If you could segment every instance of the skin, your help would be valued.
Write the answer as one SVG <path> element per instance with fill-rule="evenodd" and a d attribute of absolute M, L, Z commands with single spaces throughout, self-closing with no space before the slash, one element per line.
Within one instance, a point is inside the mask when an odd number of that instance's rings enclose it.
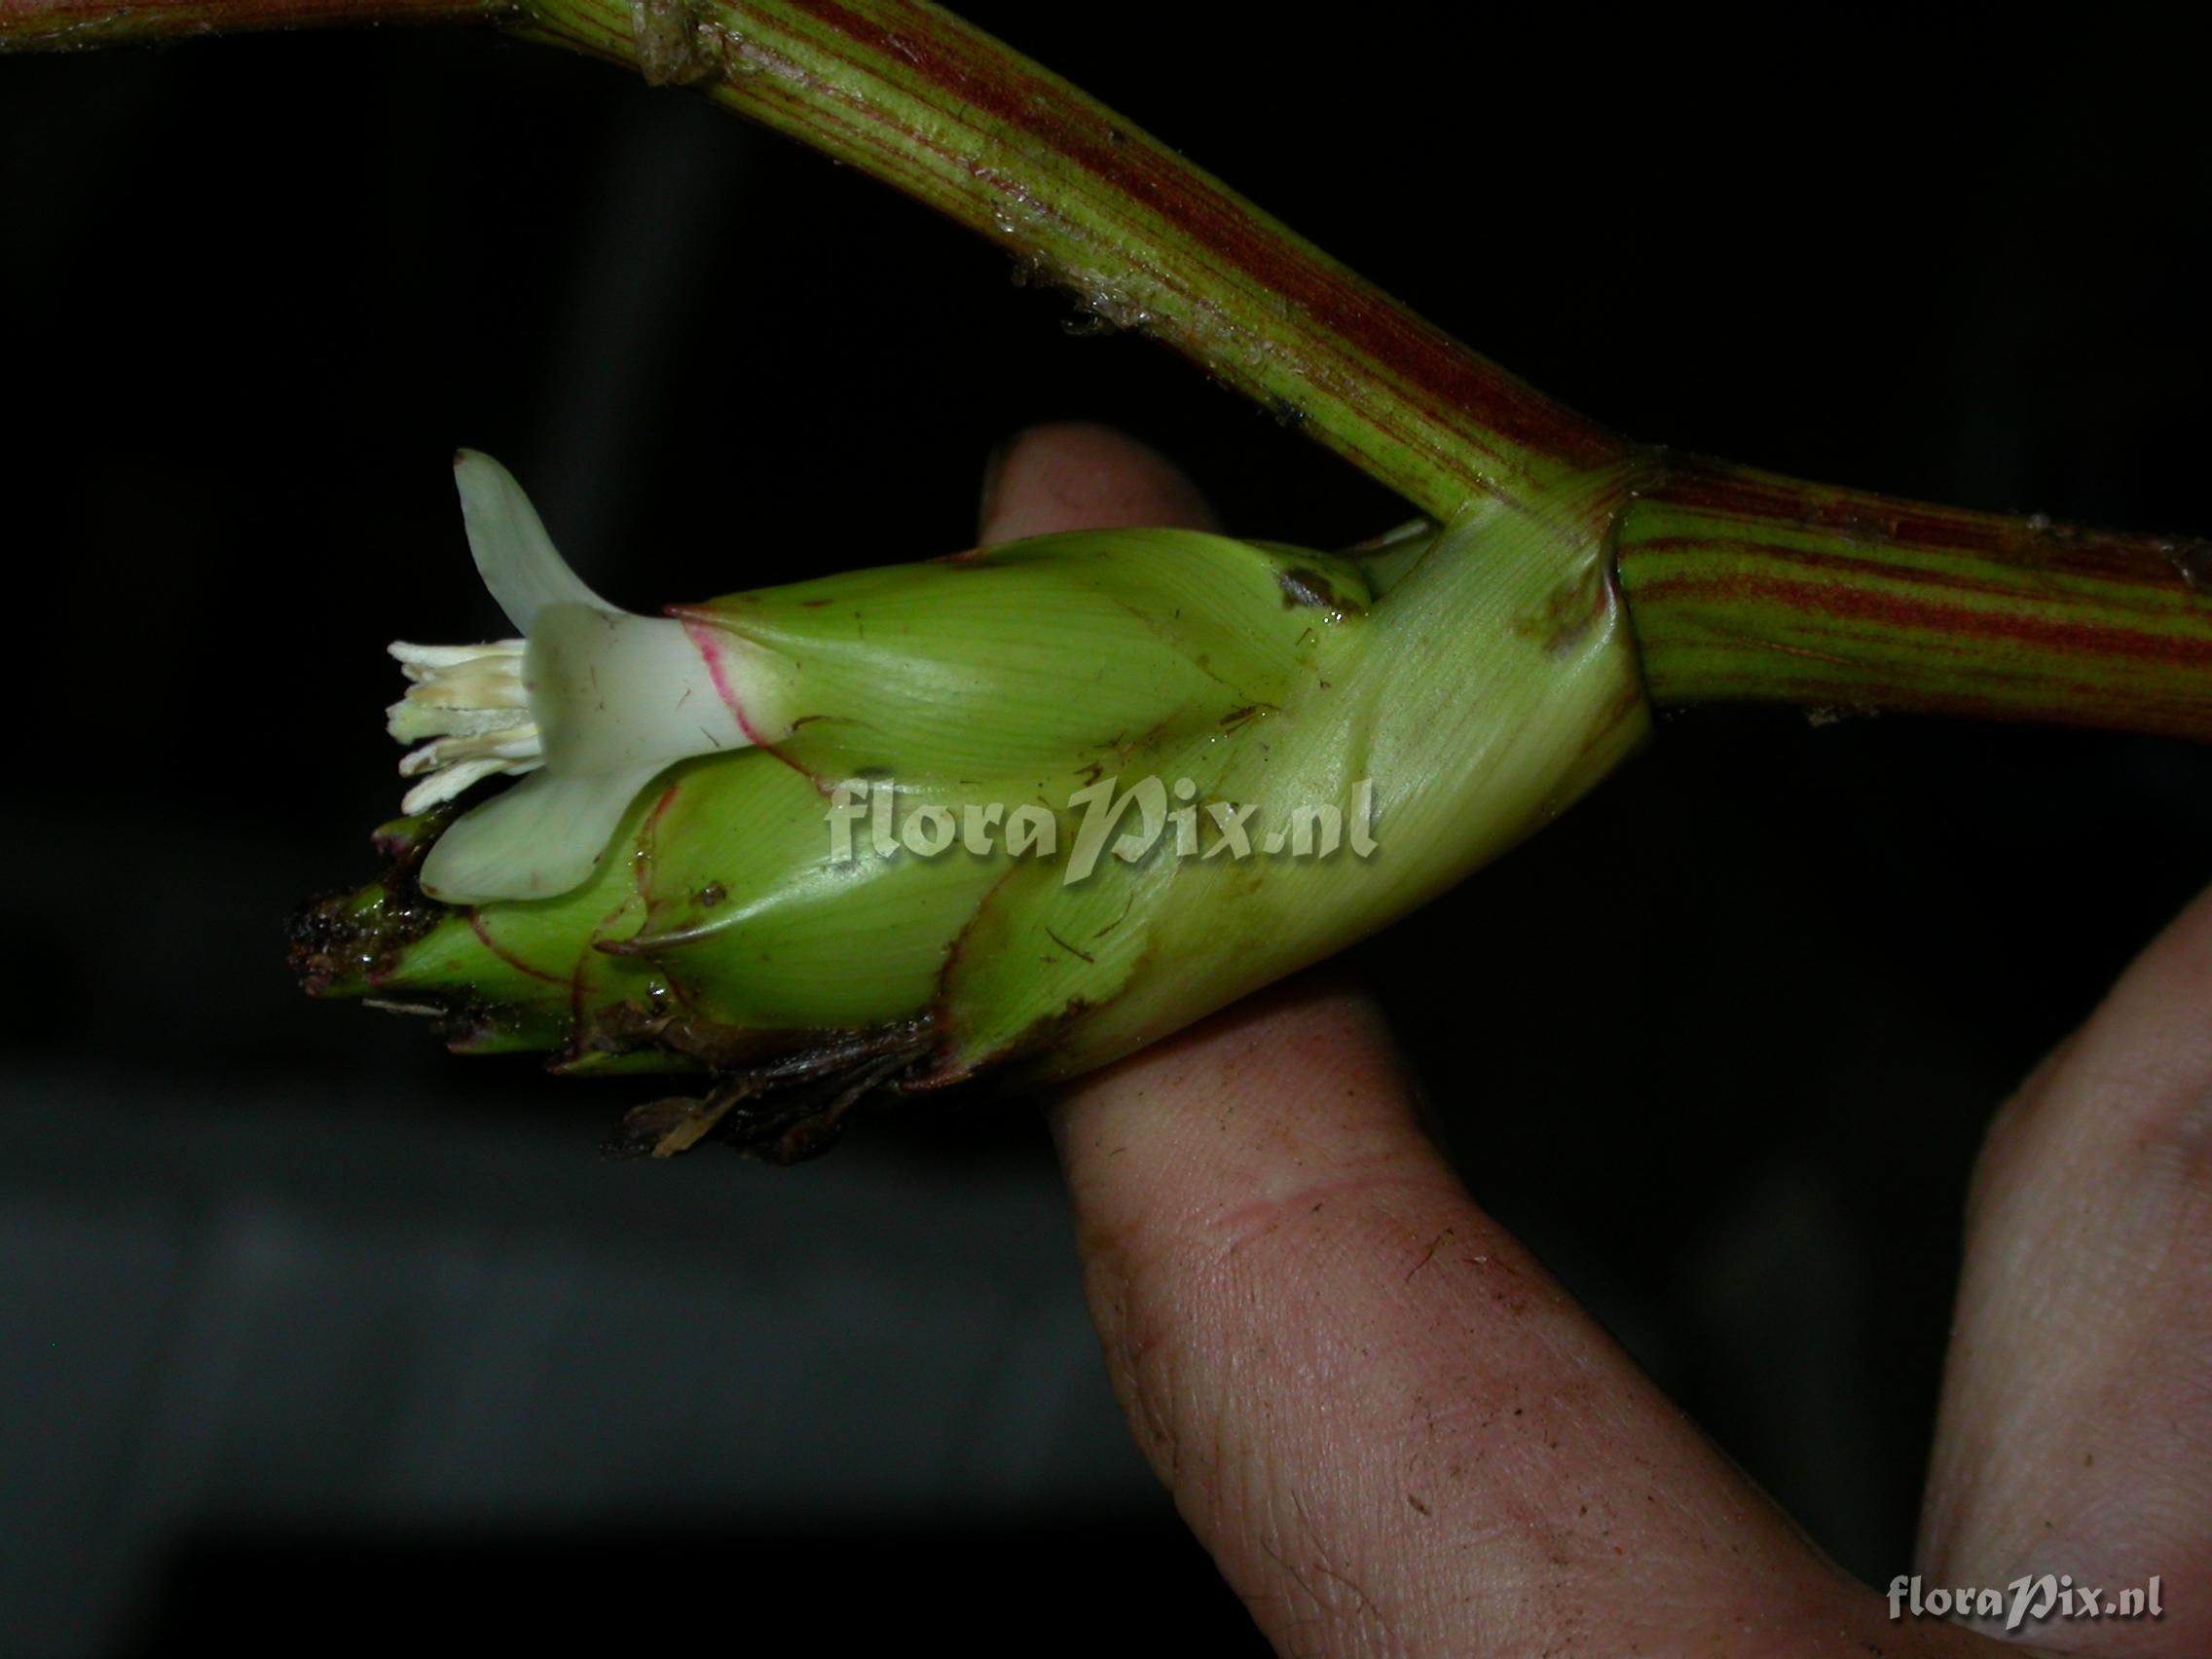
<path fill-rule="evenodd" d="M 1336 980 L 1309 975 L 1077 1086 L 1048 1107 L 1076 1209 L 1087 1292 L 1116 1389 L 1143 1451 L 1269 1639 L 1283 1655 L 1962 1654 L 2022 1651 L 1950 1622 L 1890 1618 L 1885 1596 L 1843 1575 L 1651 1382 L 1523 1248 L 1477 1206 L 1419 1126 L 1415 1088 L 1375 1008 Z M 1916 1564 L 1929 1585 L 1997 1586 L 2046 1570 L 2112 1589 L 2162 1575 L 2163 1620 L 2050 1621 L 2027 1628 L 2041 1653 L 2212 1654 L 2212 894 L 2205 895 L 2143 954 L 2100 1008 L 1995 1120 L 1970 1199 L 1965 1267 Z M 1081 527 L 1216 526 L 1197 487 L 1154 452 L 1104 428 L 1065 424 L 1025 431 L 994 457 L 982 498 L 985 542 Z"/>

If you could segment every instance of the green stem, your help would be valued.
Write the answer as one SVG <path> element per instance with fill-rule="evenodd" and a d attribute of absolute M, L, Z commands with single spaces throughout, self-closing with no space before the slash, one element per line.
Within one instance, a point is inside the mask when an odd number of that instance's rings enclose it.
<path fill-rule="evenodd" d="M 0 46 L 70 46 L 240 29 L 394 19 L 497 20 L 517 33 L 635 68 L 654 84 L 681 83 L 898 187 L 1033 262 L 1105 319 L 1154 335 L 1330 447 L 1436 519 L 1488 499 L 1539 511 L 1600 471 L 1617 476 L 1617 566 L 1655 703 L 1769 700 L 2057 721 L 2212 739 L 2212 551 L 2199 542 L 2108 535 L 1841 491 L 1642 451 L 1564 409 L 1426 323 L 1093 99 L 923 0 L 0 0 Z"/>
<path fill-rule="evenodd" d="M 649 81 L 694 83 L 715 101 L 879 177 L 1036 265 L 1102 319 L 1154 336 L 1357 464 L 1429 514 L 1447 518 L 1476 498 L 1534 498 L 1567 473 L 1615 461 L 1628 447 L 1465 349 L 1096 100 L 946 12 L 909 0 L 533 0 L 518 31 L 643 69 Z"/>
<path fill-rule="evenodd" d="M 0 50 L 65 51 L 122 44 L 138 44 L 205 35 L 331 26 L 360 26 L 390 22 L 481 22 L 499 18 L 514 10 L 507 0 L 0 0 Z"/>
<path fill-rule="evenodd" d="M 653 84 L 690 84 L 715 100 L 893 184 L 1029 261 L 1106 320 L 1153 335 L 1341 454 L 1430 515 L 1446 519 L 1477 498 L 1534 500 L 1566 474 L 1617 461 L 1629 447 L 1467 350 L 1093 99 L 938 7 L 904 0 L 518 0 L 498 11 L 476 0 L 0 0 L 0 47 L 102 43 L 221 28 L 247 29 L 390 17 L 500 18 L 514 32 L 636 69 Z"/>
<path fill-rule="evenodd" d="M 2212 740 L 2212 545 L 2193 539 L 2120 535 L 1821 487 L 1714 463 L 1691 461 L 1656 468 L 1638 483 L 1617 530 L 1617 564 L 1653 702 L 1781 701 L 1856 710 L 1880 709 L 2085 725 Z"/>

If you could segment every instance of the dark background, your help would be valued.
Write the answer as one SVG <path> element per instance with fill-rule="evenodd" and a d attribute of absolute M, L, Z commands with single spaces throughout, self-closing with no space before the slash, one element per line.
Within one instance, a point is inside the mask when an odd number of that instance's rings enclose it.
<path fill-rule="evenodd" d="M 470 580 L 446 459 L 462 442 L 512 465 L 585 577 L 634 607 L 966 546 L 983 454 L 1021 424 L 1070 415 L 1121 423 L 1188 463 L 1239 533 L 1332 546 L 1406 516 L 1373 487 L 1143 340 L 1074 332 L 1066 300 L 1010 283 L 1006 256 L 812 154 L 601 67 L 486 36 L 385 31 L 0 63 L 0 397 L 15 755 L 4 834 L 6 1149 L 0 1156 L 0 1643 L 33 1653 L 456 1633 L 744 1643 L 791 1606 L 831 1651 L 944 1636 L 972 1653 L 1258 1643 L 1120 1431 L 1082 1315 L 1062 1198 L 1033 1112 L 952 1110 L 869 1124 L 824 1163 L 783 1173 L 709 1150 L 672 1166 L 603 1163 L 594 1148 L 638 1089 L 447 1056 L 417 1027 L 299 998 L 282 966 L 281 921 L 299 895 L 372 872 L 366 830 L 395 812 L 387 640 L 479 638 L 497 622 Z M 1631 434 L 1857 486 L 2120 526 L 2203 534 L 2212 145 L 2173 42 L 1805 10 L 1756 27 L 1364 6 L 1324 30 L 1266 7 L 1182 6 L 1163 17 L 996 3 L 966 7 L 1533 383 Z M 1906 1567 L 1972 1147 L 1991 1108 L 2208 873 L 2212 762 L 2187 746 L 2115 736 L 1743 710 L 1669 718 L 1651 751 L 1510 862 L 1354 955 L 1420 1063 L 1469 1182 L 1832 1554 L 1870 1578 Z"/>

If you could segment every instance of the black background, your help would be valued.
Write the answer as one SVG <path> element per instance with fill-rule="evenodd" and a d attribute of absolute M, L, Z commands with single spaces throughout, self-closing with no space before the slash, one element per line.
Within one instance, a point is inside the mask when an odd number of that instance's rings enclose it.
<path fill-rule="evenodd" d="M 981 458 L 1024 423 L 1070 416 L 1120 423 L 1187 463 L 1238 533 L 1334 546 L 1406 516 L 1374 487 L 1142 339 L 1086 332 L 1065 298 L 1012 282 L 1005 254 L 802 150 L 603 67 L 479 34 L 382 30 L 0 63 L 0 392 L 14 783 L 4 828 L 8 1148 L 0 1158 L 0 1299 L 10 1300 L 0 1549 L 18 1563 L 10 1643 L 55 1652 L 484 1627 L 516 1641 L 595 1633 L 742 1643 L 783 1608 L 808 1609 L 810 1641 L 875 1651 L 928 1632 L 977 1653 L 1257 1641 L 1114 1427 L 1099 1384 L 1055 1433 L 1109 1473 L 976 1499 L 988 1469 L 873 1498 L 976 1431 L 924 1404 L 868 1470 L 816 1484 L 810 1468 L 906 1388 L 908 1362 L 1080 1315 L 1042 1129 L 1020 1106 L 877 1123 L 818 1169 L 771 1173 L 710 1151 L 676 1168 L 598 1163 L 593 1148 L 636 1091 L 444 1055 L 418 1028 L 300 999 L 282 968 L 281 921 L 299 895 L 371 873 L 365 831 L 395 811 L 386 640 L 478 638 L 497 624 L 469 579 L 446 460 L 463 442 L 506 461 L 588 580 L 632 607 L 953 550 L 971 540 Z M 1784 24 L 1357 7 L 1324 28 L 1268 7 L 1182 6 L 1166 17 L 993 3 L 966 8 L 1534 384 L 1632 435 L 1860 487 L 2130 528 L 2204 534 L 2210 145 L 2172 42 L 1804 9 Z M 2212 769 L 2188 746 L 2127 737 L 1765 711 L 1688 713 L 1558 829 L 1353 956 L 1417 1057 L 1469 1182 L 1840 1561 L 1873 1578 L 1907 1567 L 1972 1149 L 1993 1106 L 2206 875 Z M 391 1495 L 392 1400 L 439 1393 L 374 1310 L 403 1304 L 460 1219 L 674 1291 L 671 1330 L 772 1264 L 786 1276 L 741 1346 L 768 1376 L 797 1326 L 846 1318 L 868 1364 L 793 1381 L 815 1413 L 755 1425 L 744 1389 L 670 1400 L 649 1309 L 565 1359 L 658 1427 L 601 1438 L 602 1417 L 543 1428 L 587 1465 L 543 1501 L 486 1478 L 448 1508 Z M 940 1287 L 998 1283 L 981 1187 L 1008 1198 L 1036 1308 L 1006 1322 L 880 1331 L 860 1283 L 889 1255 Z M 221 1292 L 244 1239 L 355 1254 L 290 1316 Z M 545 1353 L 469 1323 L 487 1423 L 533 1410 Z M 714 1418 L 727 1449 L 782 1436 L 775 1492 L 684 1472 L 685 1416 Z M 789 1513 L 774 1492 L 835 1493 Z M 286 1370 L 304 1341 L 328 1372 Z"/>

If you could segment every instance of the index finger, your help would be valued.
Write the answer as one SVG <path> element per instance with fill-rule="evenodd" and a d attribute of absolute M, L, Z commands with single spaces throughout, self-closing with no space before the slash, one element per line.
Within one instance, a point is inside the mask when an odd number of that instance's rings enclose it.
<path fill-rule="evenodd" d="M 1088 1294 L 1116 1387 L 1141 1445 L 1191 1524 L 1279 1649 L 1298 1653 L 1615 1651 L 1902 1651 L 1979 1642 L 1960 1632 L 1896 1629 L 1873 1595 L 1841 1576 L 1695 1431 L 1530 1256 L 1478 1208 L 1416 1124 L 1411 1087 L 1376 1013 L 1358 997 L 1309 978 L 1256 998 L 1079 1085 L 1052 1107 L 1053 1127 L 1075 1202 Z M 1025 433 L 1003 458 L 986 503 L 985 538 L 1105 524 L 1194 523 L 1196 492 L 1153 452 L 1094 426 Z"/>

